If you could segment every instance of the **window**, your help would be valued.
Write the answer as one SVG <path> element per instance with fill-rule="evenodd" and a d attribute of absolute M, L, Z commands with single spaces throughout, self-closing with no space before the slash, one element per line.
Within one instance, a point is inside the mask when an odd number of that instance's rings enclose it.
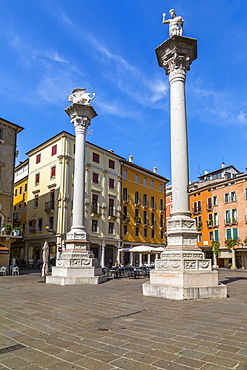
<path fill-rule="evenodd" d="M 36 164 L 40 163 L 41 161 L 41 154 L 38 154 L 36 157 Z"/>
<path fill-rule="evenodd" d="M 195 201 L 193 205 L 193 212 L 196 213 L 200 213 L 201 211 L 201 201 L 199 200 L 200 201 Z"/>
<path fill-rule="evenodd" d="M 151 180 L 151 188 L 154 189 L 154 182 L 155 181 Z"/>
<path fill-rule="evenodd" d="M 93 161 L 97 163 L 99 163 L 99 154 L 93 152 Z"/>
<path fill-rule="evenodd" d="M 151 232 L 151 237 L 154 238 L 155 238 L 155 230 L 153 228 Z"/>
<path fill-rule="evenodd" d="M 212 210 L 212 198 L 211 197 L 207 199 L 207 210 L 210 211 Z"/>
<path fill-rule="evenodd" d="M 231 229 L 226 229 L 226 239 L 232 238 L 231 237 Z"/>
<path fill-rule="evenodd" d="M 3 131 L 4 130 L 0 129 L 0 140 L 3 140 Z"/>
<path fill-rule="evenodd" d="M 218 226 L 218 213 L 214 213 L 213 216 L 213 224 L 214 226 Z"/>
<path fill-rule="evenodd" d="M 231 177 L 231 173 L 227 172 L 225 172 L 225 175 L 227 179 L 230 179 Z"/>
<path fill-rule="evenodd" d="M 125 236 L 128 232 L 128 228 L 127 225 L 124 225 L 123 228 L 123 233 Z"/>
<path fill-rule="evenodd" d="M 135 182 L 138 183 L 139 183 L 139 175 L 137 173 L 135 176 Z"/>
<path fill-rule="evenodd" d="M 143 197 L 143 205 L 144 207 L 148 207 L 147 194 L 144 194 Z"/>
<path fill-rule="evenodd" d="M 151 207 L 152 209 L 156 209 L 155 199 L 152 195 L 151 200 Z"/>
<path fill-rule="evenodd" d="M 229 203 L 230 199 L 229 197 L 229 193 L 225 193 L 224 196 L 224 203 Z"/>
<path fill-rule="evenodd" d="M 27 192 L 27 185 L 29 184 L 25 183 L 24 188 L 24 192 Z"/>
<path fill-rule="evenodd" d="M 160 210 L 163 211 L 164 211 L 164 208 L 163 199 L 160 199 Z"/>
<path fill-rule="evenodd" d="M 128 207 L 127 206 L 123 206 L 123 213 L 124 219 L 128 214 Z"/>
<path fill-rule="evenodd" d="M 96 194 L 92 194 L 92 213 L 98 214 L 98 195 Z"/>
<path fill-rule="evenodd" d="M 147 180 L 144 176 L 143 181 L 143 185 L 146 186 L 147 186 Z"/>
<path fill-rule="evenodd" d="M 238 240 L 238 229 L 237 228 L 233 228 L 233 238 L 234 240 Z"/>
<path fill-rule="evenodd" d="M 53 230 L 54 228 L 54 218 L 55 217 L 51 216 L 49 218 L 49 228 Z"/>
<path fill-rule="evenodd" d="M 139 205 L 139 193 L 137 190 L 135 193 L 135 204 L 138 205 Z"/>
<path fill-rule="evenodd" d="M 231 211 L 230 210 L 226 210 L 226 212 L 225 217 L 226 215 L 225 222 L 226 224 L 230 224 L 231 220 Z"/>
<path fill-rule="evenodd" d="M 108 227 L 108 233 L 110 234 L 114 234 L 114 223 L 113 222 L 109 222 Z"/>
<path fill-rule="evenodd" d="M 213 206 L 217 206 L 218 204 L 218 200 L 217 196 L 213 196 Z"/>
<path fill-rule="evenodd" d="M 163 192 L 163 184 L 160 184 L 160 192 Z"/>
<path fill-rule="evenodd" d="M 200 232 L 198 235 L 198 242 L 202 242 L 202 234 Z"/>
<path fill-rule="evenodd" d="M 163 215 L 160 215 L 160 227 L 164 227 L 164 224 Z"/>
<path fill-rule="evenodd" d="M 247 189 L 246 187 L 244 191 L 245 199 L 247 199 Z"/>
<path fill-rule="evenodd" d="M 135 236 L 139 236 L 139 227 L 136 227 L 135 230 Z"/>
<path fill-rule="evenodd" d="M 213 239 L 213 231 L 210 231 L 209 234 L 209 240 L 212 241 Z"/>
<path fill-rule="evenodd" d="M 110 178 L 109 179 L 109 187 L 110 189 L 114 189 L 114 179 Z"/>
<path fill-rule="evenodd" d="M 16 198 L 17 194 L 18 191 L 16 187 L 15 192 L 15 196 Z"/>
<path fill-rule="evenodd" d="M 146 227 L 145 229 L 144 227 L 144 237 L 147 237 L 148 236 L 147 231 Z"/>
<path fill-rule="evenodd" d="M 232 202 L 236 201 L 236 193 L 237 192 L 233 191 L 230 193 L 231 201 Z"/>
<path fill-rule="evenodd" d="M 50 191 L 50 203 L 51 209 L 54 209 L 55 208 L 54 203 L 55 205 L 55 190 L 54 189 Z"/>
<path fill-rule="evenodd" d="M 38 185 L 40 182 L 40 173 L 37 173 L 35 176 L 35 185 Z"/>
<path fill-rule="evenodd" d="M 219 241 L 219 231 L 218 230 L 214 230 L 214 239 L 215 241 Z"/>
<path fill-rule="evenodd" d="M 55 146 L 52 146 L 51 156 L 52 154 L 52 156 L 57 154 L 57 145 L 53 145 Z"/>
<path fill-rule="evenodd" d="M 115 169 L 115 161 L 109 159 L 109 168 L 114 169 Z"/>
<path fill-rule="evenodd" d="M 128 179 L 128 171 L 124 169 L 123 173 L 123 177 L 124 179 Z"/>
<path fill-rule="evenodd" d="M 237 223 L 237 209 L 232 209 L 232 223 Z"/>
<path fill-rule="evenodd" d="M 144 225 L 147 225 L 148 221 L 147 216 L 147 211 L 144 211 L 143 214 L 143 221 Z"/>
<path fill-rule="evenodd" d="M 128 189 L 127 188 L 123 188 L 123 201 L 128 201 Z"/>
<path fill-rule="evenodd" d="M 51 179 L 56 177 L 56 166 L 52 166 L 51 169 Z"/>
<path fill-rule="evenodd" d="M 92 220 L 92 232 L 97 232 L 98 230 L 98 220 Z"/>
<path fill-rule="evenodd" d="M 24 206 L 23 210 L 24 214 L 27 210 L 27 204 L 28 203 L 24 202 Z"/>
<path fill-rule="evenodd" d="M 154 213 L 151 213 L 151 225 L 154 226 L 155 226 L 155 217 Z"/>
<path fill-rule="evenodd" d="M 93 173 L 93 184 L 99 184 L 99 174 L 97 173 Z"/>
<path fill-rule="evenodd" d="M 42 230 L 42 218 L 39 218 L 38 221 L 38 232 L 41 232 Z"/>
<path fill-rule="evenodd" d="M 39 201 L 39 196 L 37 195 L 35 195 L 34 202 L 34 207 L 38 207 Z"/>
<path fill-rule="evenodd" d="M 22 194 L 22 186 L 20 186 L 19 193 L 20 194 Z"/>
<path fill-rule="evenodd" d="M 115 216 L 115 215 L 114 199 L 113 198 L 109 198 L 109 210 L 108 215 L 111 216 Z"/>
<path fill-rule="evenodd" d="M 164 237 L 164 233 L 162 229 L 160 232 L 160 239 L 163 239 Z"/>

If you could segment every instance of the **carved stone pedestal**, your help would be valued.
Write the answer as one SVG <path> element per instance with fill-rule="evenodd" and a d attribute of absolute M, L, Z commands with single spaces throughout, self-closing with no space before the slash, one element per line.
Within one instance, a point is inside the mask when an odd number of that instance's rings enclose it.
<path fill-rule="evenodd" d="M 56 267 L 52 267 L 52 276 L 47 276 L 46 283 L 61 285 L 84 284 L 98 284 L 106 281 L 106 277 L 102 273 L 102 268 L 98 264 L 98 259 L 94 257 L 93 252 L 89 250 L 89 242 L 85 239 L 68 239 L 66 242 L 67 250 L 62 253 L 61 257 L 57 259 L 56 263 Z"/>
<path fill-rule="evenodd" d="M 218 284 L 218 271 L 211 271 L 211 259 L 204 259 L 204 253 L 197 249 L 187 251 L 180 249 L 165 250 L 161 255 L 161 259 L 155 261 L 155 270 L 150 272 L 150 282 L 143 284 L 143 295 L 179 300 L 188 299 L 213 298 L 226 298 L 227 294 L 226 286 Z"/>

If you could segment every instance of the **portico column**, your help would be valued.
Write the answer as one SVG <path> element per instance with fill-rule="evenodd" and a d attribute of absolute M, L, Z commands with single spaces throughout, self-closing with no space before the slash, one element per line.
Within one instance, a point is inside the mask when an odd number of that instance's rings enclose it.
<path fill-rule="evenodd" d="M 101 263 L 100 263 L 102 267 L 105 267 L 105 245 L 101 245 Z"/>

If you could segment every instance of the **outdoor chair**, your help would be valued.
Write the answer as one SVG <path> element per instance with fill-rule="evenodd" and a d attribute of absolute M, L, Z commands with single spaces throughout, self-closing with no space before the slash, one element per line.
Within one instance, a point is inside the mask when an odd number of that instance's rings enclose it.
<path fill-rule="evenodd" d="M 7 275 L 8 269 L 7 267 L 3 266 L 0 268 L 0 275 L 3 275 L 1 276 Z"/>
<path fill-rule="evenodd" d="M 12 275 L 19 275 L 19 267 L 17 266 L 13 266 L 12 271 Z"/>

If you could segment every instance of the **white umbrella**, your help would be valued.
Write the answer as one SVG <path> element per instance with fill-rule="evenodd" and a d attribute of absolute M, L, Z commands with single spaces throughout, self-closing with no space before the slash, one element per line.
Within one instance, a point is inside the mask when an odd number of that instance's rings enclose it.
<path fill-rule="evenodd" d="M 136 246 L 128 248 L 124 248 L 120 250 L 126 252 L 133 252 L 150 254 L 154 253 L 152 254 L 160 253 L 164 251 L 164 248 L 162 247 L 154 247 L 142 245 L 140 246 Z"/>
<path fill-rule="evenodd" d="M 43 256 L 42 254 L 43 260 L 42 273 L 42 277 L 44 277 L 48 276 L 49 272 L 48 267 L 49 248 L 48 242 L 46 240 L 45 242 L 42 249 L 43 251 Z"/>

